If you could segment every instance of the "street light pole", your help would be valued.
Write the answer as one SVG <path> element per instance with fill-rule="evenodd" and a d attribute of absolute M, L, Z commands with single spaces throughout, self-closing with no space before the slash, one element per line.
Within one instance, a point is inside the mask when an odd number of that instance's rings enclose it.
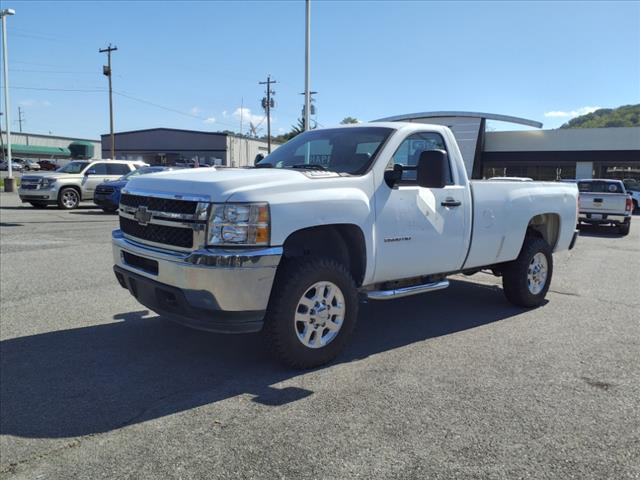
<path fill-rule="evenodd" d="M 11 138 L 10 127 L 11 127 L 10 114 L 9 84 L 8 73 L 7 39 L 6 28 L 6 16 L 15 15 L 15 10 L 11 9 L 4 9 L 0 11 L 2 27 L 3 63 L 4 82 L 5 114 L 7 142 L 6 151 L 7 151 L 8 171 L 8 176 L 4 181 L 4 186 L 5 192 L 12 192 L 15 188 L 15 182 L 13 178 L 12 163 Z"/>
<path fill-rule="evenodd" d="M 310 0 L 306 0 L 306 25 L 305 48 L 305 101 L 304 124 L 305 131 L 310 130 Z"/>

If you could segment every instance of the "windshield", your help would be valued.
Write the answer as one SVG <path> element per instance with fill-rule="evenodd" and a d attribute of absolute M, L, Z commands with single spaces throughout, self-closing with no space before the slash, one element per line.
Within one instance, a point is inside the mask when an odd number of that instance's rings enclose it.
<path fill-rule="evenodd" d="M 625 186 L 626 190 L 635 191 L 640 191 L 640 181 L 633 179 L 624 179 L 623 182 Z"/>
<path fill-rule="evenodd" d="M 69 163 L 65 166 L 58 169 L 57 171 L 64 173 L 76 174 L 80 173 L 88 166 L 90 162 L 73 161 Z"/>
<path fill-rule="evenodd" d="M 157 167 L 142 167 L 132 171 L 122 176 L 119 180 L 127 180 L 135 176 L 146 174 L 163 171 L 168 170 L 168 167 L 155 166 Z"/>
<path fill-rule="evenodd" d="M 258 163 L 256 167 L 293 168 L 326 170 L 340 173 L 355 174 L 362 174 L 367 170 L 383 144 L 395 129 L 380 127 L 355 127 L 333 129 L 313 130 L 300 134 L 290 141 L 281 146 Z"/>
<path fill-rule="evenodd" d="M 578 184 L 578 188 L 580 192 L 605 193 L 625 193 L 621 182 L 593 181 L 579 181 Z"/>

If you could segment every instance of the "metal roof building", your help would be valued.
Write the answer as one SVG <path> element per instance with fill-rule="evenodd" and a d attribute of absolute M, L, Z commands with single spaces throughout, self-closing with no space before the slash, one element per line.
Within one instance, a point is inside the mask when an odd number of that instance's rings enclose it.
<path fill-rule="evenodd" d="M 518 176 L 544 180 L 553 180 L 575 178 L 634 178 L 640 180 L 640 127 L 542 130 L 542 123 L 518 117 L 480 112 L 438 111 L 407 114 L 384 118 L 376 121 L 405 121 L 445 125 L 451 128 L 459 143 L 467 170 L 472 178 L 486 178 L 496 176 Z M 536 130 L 502 131 L 486 131 L 486 121 L 499 121 L 532 127 Z"/>
<path fill-rule="evenodd" d="M 187 130 L 168 128 L 152 128 L 147 129 L 115 133 L 115 159 L 142 160 L 152 165 L 159 164 L 166 164 L 171 165 L 177 162 L 197 162 L 203 165 L 225 165 L 235 167 L 253 165 L 255 157 L 259 154 L 267 155 L 267 141 L 227 133 Z M 110 154 L 111 140 L 109 133 L 102 136 L 102 155 L 107 158 Z"/>

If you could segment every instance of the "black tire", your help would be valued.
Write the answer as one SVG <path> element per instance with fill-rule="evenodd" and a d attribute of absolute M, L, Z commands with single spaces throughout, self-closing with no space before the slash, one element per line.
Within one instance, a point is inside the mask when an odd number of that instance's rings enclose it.
<path fill-rule="evenodd" d="M 273 288 L 265 320 L 265 331 L 278 358 L 285 364 L 291 367 L 304 369 L 318 366 L 333 360 L 343 349 L 352 335 L 356 323 L 358 311 L 358 294 L 354 280 L 345 266 L 332 259 L 313 257 L 301 257 L 303 258 L 286 259 L 279 268 Z M 321 340 L 332 332 L 322 326 L 313 325 L 295 321 L 295 317 L 300 314 L 301 302 L 303 298 L 317 282 L 330 282 L 338 287 L 344 299 L 344 315 L 341 325 L 334 337 L 325 345 L 318 348 L 308 347 L 298 336 L 313 328 L 320 329 L 320 333 L 311 333 L 308 342 L 320 335 Z M 334 318 L 327 312 L 330 318 Z M 299 330 L 302 325 L 303 331 Z"/>
<path fill-rule="evenodd" d="M 113 214 L 117 212 L 118 208 L 112 208 L 102 207 L 103 212 L 107 214 Z"/>
<path fill-rule="evenodd" d="M 543 239 L 538 237 L 527 236 L 519 255 L 516 259 L 506 264 L 503 270 L 503 290 L 505 295 L 510 302 L 515 305 L 529 308 L 538 306 L 543 303 L 551 282 L 553 270 L 553 263 L 552 250 L 548 243 Z M 535 280 L 541 278 L 534 273 L 534 284 L 530 287 L 529 281 L 530 267 L 535 256 L 540 253 L 543 254 L 546 260 L 546 274 L 542 288 L 538 291 L 539 284 L 535 285 Z"/>
<path fill-rule="evenodd" d="M 80 193 L 76 189 L 69 187 L 63 189 L 59 192 L 58 199 L 58 204 L 59 208 L 69 210 L 76 209 L 80 202 Z"/>
<path fill-rule="evenodd" d="M 34 201 L 33 202 L 29 202 L 33 207 L 38 209 L 42 209 L 47 207 L 47 203 L 46 202 L 42 202 Z"/>
<path fill-rule="evenodd" d="M 626 222 L 618 226 L 618 232 L 623 236 L 625 236 L 629 234 L 630 230 L 630 222 Z"/>

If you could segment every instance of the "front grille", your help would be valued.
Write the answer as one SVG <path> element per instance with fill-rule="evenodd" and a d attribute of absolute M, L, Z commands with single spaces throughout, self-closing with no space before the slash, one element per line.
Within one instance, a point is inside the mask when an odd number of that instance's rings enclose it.
<path fill-rule="evenodd" d="M 22 183 L 21 185 L 23 189 L 36 189 L 38 188 L 38 184 L 26 184 Z"/>
<path fill-rule="evenodd" d="M 101 186 L 96 187 L 96 193 L 103 194 L 109 194 L 114 192 L 115 191 L 114 187 L 110 186 L 103 186 L 99 185 Z"/>
<path fill-rule="evenodd" d="M 155 197 L 147 197 L 129 194 L 123 194 L 120 199 L 120 203 L 127 206 L 136 208 L 140 206 L 146 206 L 148 210 L 172 213 L 187 214 L 195 214 L 197 208 L 198 202 L 192 201 L 168 199 Z"/>
<path fill-rule="evenodd" d="M 137 238 L 151 242 L 185 248 L 193 248 L 193 229 L 189 228 L 172 227 L 163 225 L 154 224 L 140 225 L 137 221 L 128 219 L 120 215 L 120 228 L 124 233 Z M 143 197 L 138 197 L 147 200 L 152 200 L 151 198 Z"/>

